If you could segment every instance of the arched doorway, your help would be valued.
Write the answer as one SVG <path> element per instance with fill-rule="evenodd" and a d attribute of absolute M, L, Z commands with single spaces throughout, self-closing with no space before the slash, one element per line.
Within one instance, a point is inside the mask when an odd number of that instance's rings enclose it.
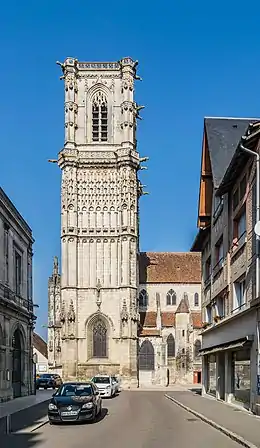
<path fill-rule="evenodd" d="M 22 335 L 19 329 L 16 329 L 13 336 L 12 341 L 12 350 L 13 348 L 12 357 L 12 381 L 13 393 L 13 397 L 16 398 L 21 396 L 22 373 Z"/>
<path fill-rule="evenodd" d="M 140 370 L 149 371 L 153 371 L 154 369 L 154 349 L 152 344 L 149 340 L 145 340 L 142 344 L 140 348 L 139 357 L 139 368 Z"/>
<path fill-rule="evenodd" d="M 139 350 L 139 385 L 142 386 L 150 386 L 152 383 L 153 374 L 155 367 L 155 358 L 154 349 L 152 344 L 149 340 L 145 340 L 142 344 Z"/>

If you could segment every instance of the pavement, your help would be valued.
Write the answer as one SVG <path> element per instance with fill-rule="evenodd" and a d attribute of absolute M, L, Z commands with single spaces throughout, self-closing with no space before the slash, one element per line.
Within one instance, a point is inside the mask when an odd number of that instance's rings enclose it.
<path fill-rule="evenodd" d="M 46 421 L 46 413 L 47 405 L 53 393 L 53 390 L 39 390 L 35 395 L 17 398 L 11 401 L 0 404 L 0 439 L 3 434 L 20 431 L 21 432 L 26 429 L 28 432 L 28 429 L 32 430 L 42 424 Z"/>
<path fill-rule="evenodd" d="M 168 397 L 173 399 L 172 404 L 174 405 L 178 404 L 183 409 L 188 410 L 193 413 L 194 416 L 201 418 L 209 424 L 218 429 L 222 432 L 227 434 L 235 440 L 239 441 L 242 446 L 253 448 L 260 448 L 260 418 L 237 406 L 228 405 L 223 402 L 217 401 L 211 398 L 203 397 L 197 393 L 193 393 L 189 391 L 173 391 L 166 394 Z"/>
<path fill-rule="evenodd" d="M 91 446 L 91 448 L 99 448 L 103 446 L 107 448 L 155 448 L 162 446 L 166 448 L 176 448 L 190 446 L 194 448 L 220 448 L 236 448 L 240 446 L 228 437 L 166 398 L 162 391 L 136 391 L 123 391 L 116 398 L 103 400 L 103 410 L 101 418 L 96 423 L 52 425 L 47 424 L 32 432 L 17 433 L 1 438 L 1 448 L 47 448 L 53 448 L 53 446 L 61 446 L 65 448 L 82 448 L 82 446 Z M 191 396 L 191 392 L 185 392 Z M 183 391 L 175 393 L 186 393 Z"/>
<path fill-rule="evenodd" d="M 54 391 L 49 389 L 50 390 L 38 390 L 36 394 L 37 395 L 33 395 L 17 398 L 13 400 L 6 402 L 4 402 L 0 403 L 0 418 L 13 414 L 17 412 L 38 404 L 47 400 L 50 399 Z"/>

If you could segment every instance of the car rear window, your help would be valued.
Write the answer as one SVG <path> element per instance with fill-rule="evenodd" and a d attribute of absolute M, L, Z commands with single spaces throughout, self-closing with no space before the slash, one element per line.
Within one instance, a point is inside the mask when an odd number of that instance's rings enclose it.
<path fill-rule="evenodd" d="M 102 384 L 106 383 L 104 384 L 110 384 L 110 380 L 109 377 L 95 377 L 91 380 L 95 383 L 98 384 L 104 383 Z"/>

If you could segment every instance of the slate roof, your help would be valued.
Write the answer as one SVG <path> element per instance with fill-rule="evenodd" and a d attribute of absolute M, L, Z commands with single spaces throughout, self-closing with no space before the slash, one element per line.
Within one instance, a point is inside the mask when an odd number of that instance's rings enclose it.
<path fill-rule="evenodd" d="M 210 157 L 214 187 L 218 188 L 221 182 L 237 148 L 240 142 L 241 138 L 245 133 L 250 123 L 257 121 L 257 119 L 243 118 L 216 118 L 206 117 L 204 121 L 207 140 Z"/>
<path fill-rule="evenodd" d="M 201 254 L 194 252 L 182 252 L 178 253 L 172 252 L 141 252 L 139 258 L 139 278 L 141 284 L 150 283 L 175 283 L 192 284 L 201 282 Z"/>

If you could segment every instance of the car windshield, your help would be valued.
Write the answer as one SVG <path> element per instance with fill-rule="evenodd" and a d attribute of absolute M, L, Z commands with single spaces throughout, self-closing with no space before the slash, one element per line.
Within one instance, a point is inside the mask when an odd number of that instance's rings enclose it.
<path fill-rule="evenodd" d="M 57 395 L 65 397 L 72 396 L 89 396 L 93 394 L 92 388 L 91 385 L 87 384 L 80 384 L 76 385 L 70 384 L 72 385 L 64 385 L 60 390 Z"/>
<path fill-rule="evenodd" d="M 105 384 L 103 383 L 107 384 L 110 384 L 110 380 L 109 377 L 94 377 L 92 380 L 93 382 L 97 384 L 102 384 L 100 383 Z"/>
<path fill-rule="evenodd" d="M 49 374 L 43 374 L 39 377 L 42 378 L 50 378 L 53 376 Z"/>

